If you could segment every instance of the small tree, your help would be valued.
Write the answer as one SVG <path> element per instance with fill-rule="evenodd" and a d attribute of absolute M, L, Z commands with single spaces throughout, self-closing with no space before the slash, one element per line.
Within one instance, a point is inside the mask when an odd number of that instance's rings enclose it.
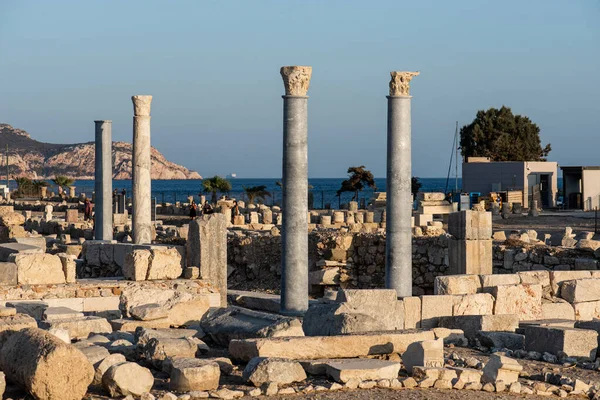
<path fill-rule="evenodd" d="M 62 195 L 63 191 L 63 187 L 67 187 L 71 186 L 74 182 L 74 179 L 71 178 L 66 176 L 58 175 L 53 179 L 52 178 L 53 183 L 57 185 L 59 195 Z"/>
<path fill-rule="evenodd" d="M 248 198 L 248 204 L 254 204 L 254 200 L 257 199 L 264 201 L 266 197 L 270 197 L 271 195 L 266 189 L 266 185 L 262 185 L 258 186 L 247 187 L 243 186 L 245 193 Z"/>
<path fill-rule="evenodd" d="M 360 166 L 358 167 L 352 167 L 348 168 L 347 173 L 350 174 L 350 177 L 342 182 L 341 187 L 337 192 L 338 198 L 344 192 L 355 192 L 351 200 L 358 200 L 358 193 L 363 190 L 365 184 L 366 185 L 374 190 L 377 190 L 373 175 L 371 172 L 365 169 L 365 166 Z"/>
<path fill-rule="evenodd" d="M 215 176 L 207 179 L 203 179 L 202 184 L 204 193 L 211 193 L 211 203 L 216 204 L 217 193 L 226 193 L 231 191 L 231 183 L 226 179 L 219 176 Z"/>
<path fill-rule="evenodd" d="M 419 179 L 418 177 L 412 177 L 411 180 L 411 192 L 413 196 L 414 199 L 416 199 L 417 195 L 420 190 L 422 186 L 422 184 Z"/>
<path fill-rule="evenodd" d="M 32 186 L 32 180 L 26 177 L 20 177 L 12 176 L 15 181 L 17 185 L 17 191 L 16 195 L 19 196 L 24 196 L 28 195 L 31 190 Z"/>
<path fill-rule="evenodd" d="M 46 181 L 42 180 L 33 180 L 32 183 L 33 188 L 35 189 L 36 195 L 41 196 L 41 188 L 43 187 L 47 187 L 48 185 L 48 183 Z"/>

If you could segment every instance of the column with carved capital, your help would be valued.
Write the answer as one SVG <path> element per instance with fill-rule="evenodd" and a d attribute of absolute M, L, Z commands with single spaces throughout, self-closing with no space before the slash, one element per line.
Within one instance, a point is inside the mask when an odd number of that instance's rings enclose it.
<path fill-rule="evenodd" d="M 150 244 L 152 239 L 151 206 L 151 161 L 150 114 L 152 96 L 148 95 L 137 95 L 132 97 L 134 108 L 133 128 L 132 185 L 132 218 L 133 244 Z"/>
<path fill-rule="evenodd" d="M 412 234 L 411 229 L 412 205 L 411 182 L 411 97 L 408 92 L 411 79 L 420 73 L 393 71 L 391 75 L 391 80 L 389 86 L 387 126 L 387 159 L 386 242 L 386 272 L 385 276 L 386 288 L 395 289 L 399 297 L 412 296 Z"/>
<path fill-rule="evenodd" d="M 283 106 L 283 170 L 282 181 L 283 187 L 282 220 L 282 274 L 281 297 L 281 313 L 285 315 L 303 315 L 308 308 L 308 222 L 307 218 L 308 206 L 308 164 L 307 93 L 312 71 L 312 67 L 302 66 L 287 66 L 281 68 L 280 72 L 284 82 L 285 90 Z"/>
<path fill-rule="evenodd" d="M 106 120 L 96 120 L 95 125 L 95 213 L 94 235 L 96 240 L 113 240 L 113 230 L 112 189 L 112 121 Z"/>

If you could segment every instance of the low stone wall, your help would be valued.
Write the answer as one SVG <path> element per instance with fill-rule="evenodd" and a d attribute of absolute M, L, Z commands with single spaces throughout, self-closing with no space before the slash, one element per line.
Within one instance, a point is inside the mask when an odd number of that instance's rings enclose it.
<path fill-rule="evenodd" d="M 356 233 L 337 230 L 322 230 L 309 233 L 309 270 L 314 271 L 319 269 L 316 263 L 320 260 L 335 261 L 340 269 L 340 286 L 352 288 L 380 288 L 384 286 L 385 266 L 385 233 Z M 230 287 L 244 289 L 260 288 L 265 289 L 277 289 L 281 271 L 281 237 L 267 232 L 236 231 L 228 236 L 228 264 L 233 270 L 230 279 Z M 542 245 L 532 245 L 516 241 L 494 242 L 493 251 L 494 274 L 503 274 L 534 270 L 593 270 L 598 268 L 599 262 L 590 251 Z M 434 277 L 449 274 L 448 243 L 449 236 L 444 234 L 439 236 L 413 238 L 413 292 L 417 295 L 433 292 Z"/>

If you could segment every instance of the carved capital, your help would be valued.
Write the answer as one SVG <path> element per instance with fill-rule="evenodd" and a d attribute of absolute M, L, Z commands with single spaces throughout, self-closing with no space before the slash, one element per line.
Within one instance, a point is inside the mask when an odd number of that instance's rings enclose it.
<path fill-rule="evenodd" d="M 289 96 L 306 96 L 309 87 L 312 71 L 312 67 L 308 66 L 285 66 L 281 68 L 280 73 L 283 79 L 285 88 L 285 94 Z"/>
<path fill-rule="evenodd" d="M 134 116 L 149 116 L 151 108 L 152 96 L 150 95 L 136 95 L 132 96 L 132 100 L 134 107 Z"/>
<path fill-rule="evenodd" d="M 412 78 L 420 74 L 419 72 L 395 71 L 390 72 L 391 78 L 389 85 L 389 96 L 410 96 L 410 82 Z"/>

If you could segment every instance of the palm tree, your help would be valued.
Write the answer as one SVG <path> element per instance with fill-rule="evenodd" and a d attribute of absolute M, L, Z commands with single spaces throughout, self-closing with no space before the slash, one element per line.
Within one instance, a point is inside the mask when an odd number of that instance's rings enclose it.
<path fill-rule="evenodd" d="M 231 191 L 231 183 L 226 179 L 219 176 L 215 176 L 207 179 L 203 179 L 202 184 L 204 193 L 211 193 L 211 203 L 215 204 L 216 200 L 217 192 L 224 193 Z"/>
<path fill-rule="evenodd" d="M 27 192 L 29 192 L 31 188 L 32 184 L 32 180 L 26 177 L 20 177 L 12 176 L 15 181 L 17 185 L 17 191 L 18 195 L 23 196 L 25 196 Z"/>
<path fill-rule="evenodd" d="M 347 173 L 351 174 L 350 177 L 342 182 L 341 187 L 337 192 L 338 198 L 344 192 L 355 192 L 351 200 L 358 200 L 358 192 L 363 190 L 365 184 L 370 187 L 374 190 L 377 190 L 373 175 L 371 172 L 365 169 L 365 166 L 361 166 L 357 167 L 352 167 L 348 168 Z"/>
<path fill-rule="evenodd" d="M 71 186 L 74 182 L 75 181 L 71 178 L 67 177 L 68 176 L 57 175 L 54 179 L 52 179 L 53 183 L 57 185 L 58 190 L 58 194 L 61 195 L 63 192 L 63 187 L 67 187 Z"/>
<path fill-rule="evenodd" d="M 244 191 L 248 198 L 248 204 L 253 204 L 255 198 L 264 201 L 266 197 L 270 197 L 271 195 L 266 189 L 266 185 L 262 185 L 258 186 L 248 187 L 243 186 Z"/>

